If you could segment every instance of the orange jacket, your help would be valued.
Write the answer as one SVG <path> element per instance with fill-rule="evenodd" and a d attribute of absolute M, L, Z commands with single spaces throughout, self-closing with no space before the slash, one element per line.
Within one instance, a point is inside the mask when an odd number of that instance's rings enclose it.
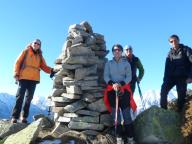
<path fill-rule="evenodd" d="M 14 68 L 14 76 L 19 76 L 19 80 L 23 79 L 27 80 L 31 80 L 40 81 L 40 69 L 41 69 L 45 72 L 50 74 L 51 72 L 51 67 L 47 66 L 45 61 L 42 55 L 41 57 L 40 54 L 34 54 L 34 53 L 31 46 L 29 45 L 26 49 L 22 51 L 22 52 L 17 59 Z"/>
<path fill-rule="evenodd" d="M 123 91 L 127 90 L 128 91 L 129 91 L 131 95 L 130 96 L 130 105 L 131 109 L 135 112 L 137 108 L 137 106 L 134 100 L 132 92 L 130 88 L 130 84 L 127 84 L 121 87 L 122 92 Z M 107 96 L 108 91 L 114 90 L 112 89 L 114 88 L 110 85 L 107 85 L 107 86 L 104 92 L 104 102 L 106 107 L 109 112 L 111 112 L 111 110 L 112 110 L 109 102 L 108 95 Z"/>

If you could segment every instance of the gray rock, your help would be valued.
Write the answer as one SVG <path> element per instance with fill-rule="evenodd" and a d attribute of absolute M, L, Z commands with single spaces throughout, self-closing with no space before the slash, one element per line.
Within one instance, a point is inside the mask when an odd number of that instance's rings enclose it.
<path fill-rule="evenodd" d="M 81 36 L 75 36 L 73 40 L 72 38 L 72 45 L 76 44 L 84 42 L 83 41 L 83 37 Z"/>
<path fill-rule="evenodd" d="M 58 71 L 62 69 L 62 65 L 60 64 L 58 64 L 54 66 L 54 71 Z"/>
<path fill-rule="evenodd" d="M 79 86 L 75 85 L 71 85 L 73 86 L 66 86 L 66 89 L 67 93 L 72 94 L 82 94 L 82 92 Z"/>
<path fill-rule="evenodd" d="M 100 113 L 98 112 L 86 110 L 79 110 L 75 112 L 78 114 L 91 116 L 99 116 Z"/>
<path fill-rule="evenodd" d="M 5 137 L 18 132 L 19 131 L 25 128 L 26 127 L 28 126 L 26 124 L 22 124 L 18 123 L 14 124 L 10 123 L 10 121 L 5 121 L 1 120 L 0 123 L 0 139 L 6 138 Z"/>
<path fill-rule="evenodd" d="M 85 108 L 87 105 L 84 101 L 80 100 L 78 101 L 77 101 L 71 104 L 64 107 L 64 111 L 65 110 L 68 112 L 72 112 L 72 113 L 77 111 L 78 110 Z"/>
<path fill-rule="evenodd" d="M 55 127 L 51 133 L 54 137 L 58 137 L 62 134 L 70 130 L 67 126 L 60 124 L 62 123 L 57 123 Z"/>
<path fill-rule="evenodd" d="M 60 96 L 62 97 L 52 97 L 52 101 L 55 102 L 59 102 L 63 103 L 68 102 L 73 102 L 73 99 L 71 99 L 64 97 Z"/>
<path fill-rule="evenodd" d="M 72 118 L 72 121 L 78 122 L 82 122 L 93 123 L 99 123 L 99 117 L 85 116 L 81 117 L 76 117 Z"/>
<path fill-rule="evenodd" d="M 59 137 L 62 141 L 62 144 L 89 144 L 87 140 L 87 136 L 82 133 L 75 131 L 69 130 L 71 131 L 66 132 L 59 136 Z"/>
<path fill-rule="evenodd" d="M 63 93 L 67 91 L 64 89 L 52 89 L 51 95 L 52 97 L 56 97 L 61 96 L 62 92 Z"/>
<path fill-rule="evenodd" d="M 84 79 L 85 77 L 92 74 L 93 76 L 93 74 L 96 75 L 97 70 L 97 66 L 95 65 L 90 67 L 84 68 L 79 68 L 75 70 L 75 79 L 78 80 Z"/>
<path fill-rule="evenodd" d="M 90 130 L 86 130 L 81 132 L 86 135 L 88 135 L 95 136 L 99 134 L 99 132 L 98 131 Z"/>
<path fill-rule="evenodd" d="M 93 32 L 91 25 L 86 21 L 82 21 L 80 24 L 86 32 L 92 34 Z"/>
<path fill-rule="evenodd" d="M 154 143 L 169 143 L 180 144 L 184 142 L 180 131 L 181 119 L 178 113 L 174 112 L 175 111 L 166 110 L 159 108 L 156 106 L 152 106 L 152 107 L 138 115 L 134 123 L 135 135 L 136 139 L 138 142 L 139 143 L 146 143 L 150 142 L 151 144 Z"/>
<path fill-rule="evenodd" d="M 103 112 L 107 111 L 107 110 L 104 103 L 103 99 L 99 99 L 99 100 L 95 102 L 88 105 L 88 109 L 93 110 L 91 111 Z"/>
<path fill-rule="evenodd" d="M 72 120 L 71 119 L 70 117 L 59 116 L 58 120 L 57 121 L 59 122 L 68 123 Z"/>
<path fill-rule="evenodd" d="M 39 133 L 41 126 L 42 120 L 43 120 L 41 117 L 40 119 L 34 122 L 29 125 L 24 129 L 20 131 L 15 134 L 11 135 L 5 140 L 4 144 L 29 144 L 33 143 L 36 139 Z"/>
<path fill-rule="evenodd" d="M 52 112 L 57 113 L 64 112 L 64 108 L 63 107 L 59 107 L 53 106 L 52 108 Z"/>
<path fill-rule="evenodd" d="M 89 65 L 93 65 L 98 63 L 98 57 L 94 56 L 69 56 L 69 57 L 63 60 L 62 63 L 69 64 L 78 64 Z"/>
<path fill-rule="evenodd" d="M 75 100 L 76 99 L 80 99 L 81 97 L 81 96 L 77 94 L 67 93 L 63 93 L 61 96 L 65 98 Z"/>
<path fill-rule="evenodd" d="M 66 117 L 72 118 L 77 117 L 78 117 L 78 114 L 74 113 L 64 113 L 63 116 Z"/>
<path fill-rule="evenodd" d="M 104 129 L 104 125 L 102 124 L 89 123 L 83 122 L 77 122 L 71 121 L 68 125 L 69 128 L 75 130 L 95 130 L 100 131 Z"/>
<path fill-rule="evenodd" d="M 74 70 L 78 68 L 82 68 L 83 66 L 78 64 L 74 65 L 64 64 L 62 64 L 62 67 L 63 69 Z"/>

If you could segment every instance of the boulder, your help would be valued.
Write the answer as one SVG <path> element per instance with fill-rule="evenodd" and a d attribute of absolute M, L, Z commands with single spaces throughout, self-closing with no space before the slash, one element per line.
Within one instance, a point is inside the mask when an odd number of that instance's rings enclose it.
<path fill-rule="evenodd" d="M 43 118 L 41 118 L 36 121 L 27 126 L 26 128 L 20 131 L 15 134 L 10 135 L 5 141 L 4 144 L 29 144 L 33 143 L 36 139 L 38 135 L 41 128 L 41 124 L 43 120 Z"/>
<path fill-rule="evenodd" d="M 155 144 L 164 143 L 179 144 L 183 143 L 183 138 L 181 134 L 180 128 L 181 122 L 181 118 L 179 114 L 173 111 L 160 108 L 156 106 L 152 106 L 152 107 L 145 111 L 139 114 L 136 119 L 134 123 L 135 138 L 139 144 Z"/>

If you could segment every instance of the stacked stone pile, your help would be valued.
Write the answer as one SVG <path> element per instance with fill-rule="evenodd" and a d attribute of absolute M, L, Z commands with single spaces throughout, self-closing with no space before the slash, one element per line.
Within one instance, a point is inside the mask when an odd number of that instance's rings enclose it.
<path fill-rule="evenodd" d="M 69 130 L 77 130 L 85 133 L 91 135 L 95 135 L 99 132 L 103 131 L 109 126 L 111 126 L 111 120 L 110 115 L 106 112 L 106 108 L 103 101 L 104 82 L 103 77 L 104 66 L 107 60 L 105 57 L 108 53 L 103 35 L 93 32 L 91 25 L 88 22 L 84 21 L 79 24 L 75 24 L 70 26 L 68 31 L 68 35 L 63 48 L 62 52 L 56 60 L 54 69 L 58 71 L 55 77 L 51 96 L 52 106 L 52 111 L 54 114 L 55 121 L 61 125 L 65 125 Z"/>

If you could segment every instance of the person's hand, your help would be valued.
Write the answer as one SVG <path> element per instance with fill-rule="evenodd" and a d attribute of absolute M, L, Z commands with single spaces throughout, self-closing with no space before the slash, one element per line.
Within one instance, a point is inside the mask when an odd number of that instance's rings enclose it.
<path fill-rule="evenodd" d="M 120 89 L 120 85 L 118 83 L 114 83 L 116 84 L 113 84 L 113 88 L 116 92 L 117 91 Z"/>
<path fill-rule="evenodd" d="M 54 69 L 51 69 L 50 78 L 53 78 L 54 77 L 56 72 L 55 73 Z"/>
<path fill-rule="evenodd" d="M 188 78 L 186 81 L 186 83 L 192 83 L 192 78 Z"/>
<path fill-rule="evenodd" d="M 19 79 L 19 75 L 15 75 L 14 78 L 17 82 Z"/>
<path fill-rule="evenodd" d="M 17 75 L 14 76 L 15 82 L 15 84 L 18 84 L 19 78 L 19 76 Z"/>
<path fill-rule="evenodd" d="M 139 84 L 140 83 L 141 79 L 137 77 L 136 80 Z"/>

